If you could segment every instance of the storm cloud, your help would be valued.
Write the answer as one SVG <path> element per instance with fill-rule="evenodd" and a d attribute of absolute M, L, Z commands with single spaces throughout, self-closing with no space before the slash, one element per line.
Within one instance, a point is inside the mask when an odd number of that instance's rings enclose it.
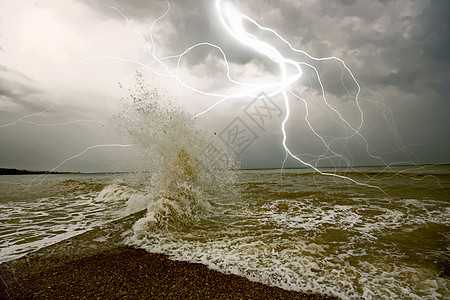
<path fill-rule="evenodd" d="M 274 29 L 296 48 L 301 49 L 316 57 L 337 56 L 346 63 L 363 87 L 360 100 L 367 118 L 361 129 L 372 149 L 388 162 L 411 160 L 420 163 L 440 163 L 450 161 L 449 74 L 450 49 L 449 22 L 450 3 L 446 1 L 364 1 L 360 0 L 310 1 L 283 0 L 279 1 L 231 1 L 234 6 L 264 26 Z M 58 1 L 39 0 L 32 4 L 21 1 L 0 5 L 0 106 L 1 126 L 28 115 L 51 109 L 29 121 L 45 124 L 53 124 L 78 120 L 95 120 L 108 123 L 121 94 L 111 87 L 128 80 L 139 65 L 105 57 L 121 57 L 144 64 L 152 61 L 148 55 L 150 40 L 149 30 L 152 22 L 167 10 L 166 1 L 101 1 L 79 0 L 66 5 Z M 277 65 L 232 39 L 219 24 L 213 1 L 170 1 L 170 13 L 154 25 L 153 32 L 157 56 L 179 55 L 187 48 L 198 43 L 207 42 L 217 45 L 226 53 L 233 75 L 254 78 L 277 78 L 279 71 Z M 21 122 L 0 129 L 2 143 L 0 165 L 9 167 L 50 169 L 69 156 L 92 145 L 118 141 L 122 139 L 98 124 L 83 123 L 57 128 L 38 128 Z M 247 115 L 245 110 L 251 98 L 240 102 L 229 103 L 212 112 L 210 117 L 198 121 L 215 132 L 221 132 L 235 117 L 239 117 L 259 135 L 240 157 L 246 167 L 279 167 L 284 158 L 280 130 L 281 117 L 262 130 Z M 348 74 L 343 75 L 342 66 L 335 61 L 317 62 L 291 50 L 273 35 L 262 32 L 250 24 L 245 25 L 255 34 L 260 34 L 289 58 L 314 64 L 320 73 L 329 101 L 353 124 L 357 124 L 359 115 L 352 97 L 356 94 L 356 86 Z M 180 61 L 184 79 L 210 91 L 225 89 L 225 69 L 221 53 L 213 47 L 203 46 L 194 49 Z M 310 101 L 312 110 L 311 121 L 324 136 L 341 136 L 343 128 L 337 128 L 333 115 L 321 108 L 321 91 L 315 71 L 305 66 L 302 83 L 293 89 Z M 294 118 L 289 121 L 289 143 L 298 155 L 320 155 L 324 150 L 307 128 L 304 107 L 299 100 L 291 99 Z M 87 155 L 66 168 L 73 170 L 108 170 L 111 162 Z M 345 144 L 354 164 L 360 165 L 377 163 L 361 153 L 361 142 Z M 48 20 L 42 19 L 43 28 L 60 28 L 61 32 L 34 32 L 23 16 L 49 16 Z M 207 104 L 191 93 L 185 93 L 186 106 L 194 112 L 206 108 Z M 285 112 L 282 99 L 274 97 L 273 101 Z M 297 166 L 292 160 L 288 166 Z M 176 60 L 169 63 L 176 67 Z"/>

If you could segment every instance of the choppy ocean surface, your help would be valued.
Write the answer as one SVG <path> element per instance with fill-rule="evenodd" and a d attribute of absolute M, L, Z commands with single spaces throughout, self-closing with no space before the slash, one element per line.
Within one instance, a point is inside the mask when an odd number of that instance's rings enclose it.
<path fill-rule="evenodd" d="M 148 209 L 145 217 L 136 222 L 132 231 L 124 233 L 124 242 L 154 252 L 166 253 L 174 259 L 202 263 L 220 272 L 237 274 L 253 280 L 292 290 L 333 295 L 346 299 L 448 299 L 450 279 L 450 168 L 443 166 L 418 169 L 405 167 L 387 171 L 380 168 L 358 168 L 356 172 L 346 172 L 346 176 L 376 185 L 383 190 L 356 185 L 341 179 L 319 175 L 308 170 L 267 170 L 235 171 L 235 182 L 227 182 L 230 193 L 199 193 L 198 187 L 188 182 L 177 184 L 176 192 L 165 190 L 154 191 L 130 174 L 51 175 L 44 179 L 33 175 L 15 176 L 1 176 L 0 181 L 0 262 L 8 261 L 141 210 Z"/>

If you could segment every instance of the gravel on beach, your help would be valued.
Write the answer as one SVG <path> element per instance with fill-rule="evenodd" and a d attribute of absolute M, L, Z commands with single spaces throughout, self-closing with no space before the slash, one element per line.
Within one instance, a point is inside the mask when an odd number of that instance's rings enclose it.
<path fill-rule="evenodd" d="M 72 259 L 68 258 L 55 264 L 50 258 L 48 262 L 40 261 L 38 267 L 33 267 L 33 260 L 27 262 L 28 268 L 20 270 L 15 270 L 10 263 L 3 263 L 0 268 L 0 299 L 156 299 L 307 299 L 336 299 L 332 297 L 320 295 L 310 295 L 257 283 L 236 275 L 224 274 L 210 269 L 200 264 L 170 260 L 166 255 L 150 253 L 144 250 L 126 246 L 120 246 L 90 256 Z"/>

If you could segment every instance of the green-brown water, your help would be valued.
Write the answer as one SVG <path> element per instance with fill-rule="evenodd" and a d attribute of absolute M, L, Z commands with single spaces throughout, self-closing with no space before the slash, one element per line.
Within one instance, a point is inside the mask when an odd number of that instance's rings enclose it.
<path fill-rule="evenodd" d="M 136 224 L 134 230 L 124 234 L 124 242 L 155 252 L 163 252 L 175 259 L 199 262 L 226 273 L 235 273 L 257 281 L 289 289 L 335 295 L 345 299 L 415 299 L 436 299 L 449 297 L 449 253 L 450 203 L 448 194 L 450 186 L 450 169 L 446 167 L 431 167 L 423 169 L 402 168 L 381 172 L 381 168 L 360 168 L 346 175 L 358 181 L 366 181 L 368 177 L 373 178 L 372 183 L 382 188 L 384 192 L 302 170 L 276 170 L 238 171 L 236 186 L 240 193 L 227 196 L 211 197 L 192 204 L 172 202 L 172 209 L 186 210 L 181 214 L 167 214 L 167 218 L 159 220 L 169 226 L 154 228 L 142 220 Z M 155 202 L 154 194 L 133 184 L 130 175 L 93 176 L 53 175 L 38 185 L 28 186 L 33 176 L 2 177 L 1 190 L 1 204 L 0 257 L 2 261 L 9 260 L 44 246 L 93 228 L 98 225 L 148 207 L 158 212 L 163 202 Z"/>

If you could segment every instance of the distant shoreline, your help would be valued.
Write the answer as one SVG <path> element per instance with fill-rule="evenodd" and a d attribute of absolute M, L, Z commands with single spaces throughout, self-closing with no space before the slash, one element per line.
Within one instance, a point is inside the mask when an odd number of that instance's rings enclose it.
<path fill-rule="evenodd" d="M 109 174 L 113 173 L 116 174 L 129 173 L 133 173 L 132 171 L 94 172 L 66 171 L 61 171 L 63 172 L 55 171 L 37 171 L 20 169 L 10 168 L 0 168 L 0 175 L 29 175 L 52 174 Z M 450 163 L 444 162 L 445 163 L 434 164 L 410 165 L 405 164 L 391 165 L 388 167 L 397 167 L 395 168 L 404 167 L 417 167 L 421 168 L 430 167 L 450 167 Z M 246 171 L 256 171 L 273 170 L 282 169 L 278 168 L 243 168 L 237 170 Z M 363 165 L 359 166 L 353 166 L 349 168 L 375 168 L 385 167 L 387 166 L 378 165 L 372 166 L 368 165 L 366 166 Z M 302 167 L 286 167 L 282 170 L 307 170 L 312 168 Z M 343 166 L 339 167 L 320 167 L 317 169 L 326 169 L 333 168 L 337 169 L 348 168 L 350 167 Z"/>
<path fill-rule="evenodd" d="M 24 170 L 5 168 L 0 168 L 0 175 L 28 175 L 47 174 L 81 174 L 81 172 L 65 172 L 45 171 L 36 171 Z"/>

